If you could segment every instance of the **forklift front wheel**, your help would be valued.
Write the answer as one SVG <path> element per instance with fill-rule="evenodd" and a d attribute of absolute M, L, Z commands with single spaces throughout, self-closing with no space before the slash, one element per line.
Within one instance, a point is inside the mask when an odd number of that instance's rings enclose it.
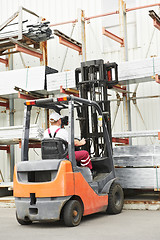
<path fill-rule="evenodd" d="M 121 212 L 123 207 L 124 201 L 124 196 L 122 186 L 121 188 L 120 184 L 113 182 L 110 188 L 110 189 L 108 197 L 108 204 L 107 213 L 112 214 L 117 214 Z"/>
<path fill-rule="evenodd" d="M 32 224 L 32 221 L 28 220 L 23 220 L 18 218 L 17 211 L 16 214 L 16 218 L 19 224 L 24 225 L 28 225 Z"/>
<path fill-rule="evenodd" d="M 74 227 L 79 225 L 80 224 L 83 212 L 82 211 L 82 206 L 80 202 L 76 200 L 71 200 L 69 201 L 68 201 L 64 207 L 63 212 L 63 219 L 66 226 L 70 227 Z"/>

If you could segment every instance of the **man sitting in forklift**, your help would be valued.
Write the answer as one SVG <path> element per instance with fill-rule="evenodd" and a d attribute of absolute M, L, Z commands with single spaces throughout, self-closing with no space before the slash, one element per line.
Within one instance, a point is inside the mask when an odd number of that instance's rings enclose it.
<path fill-rule="evenodd" d="M 64 117 L 56 112 L 52 112 L 50 116 L 50 124 L 51 124 L 50 128 L 46 129 L 44 133 L 44 138 L 53 138 L 57 137 L 62 139 L 68 142 L 68 132 L 63 128 L 61 128 L 61 119 Z M 80 166 L 84 167 L 88 167 L 91 171 L 92 169 L 92 165 L 90 157 L 88 151 L 84 150 L 79 150 L 81 151 L 75 151 L 75 158 L 78 163 L 80 163 Z M 85 139 L 84 138 L 80 140 L 76 139 L 74 139 L 74 145 L 77 147 L 85 145 L 86 143 Z M 69 155 L 67 155 L 67 160 L 69 157 Z"/>

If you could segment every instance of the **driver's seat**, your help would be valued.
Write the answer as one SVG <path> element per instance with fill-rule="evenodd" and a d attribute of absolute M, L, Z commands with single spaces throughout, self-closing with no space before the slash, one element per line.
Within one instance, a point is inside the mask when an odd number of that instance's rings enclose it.
<path fill-rule="evenodd" d="M 46 138 L 42 140 L 41 147 L 42 159 L 62 159 L 66 158 L 66 157 L 68 153 L 68 143 L 64 140 L 60 138 Z"/>

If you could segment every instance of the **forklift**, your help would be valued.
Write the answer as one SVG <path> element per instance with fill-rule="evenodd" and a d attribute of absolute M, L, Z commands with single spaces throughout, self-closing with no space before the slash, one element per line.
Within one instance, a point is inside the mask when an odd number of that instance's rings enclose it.
<path fill-rule="evenodd" d="M 21 161 L 15 166 L 14 175 L 14 193 L 16 209 L 16 217 L 19 224 L 26 225 L 36 221 L 52 221 L 63 220 L 65 225 L 69 227 L 73 227 L 79 225 L 83 216 L 99 212 L 106 212 L 110 214 L 117 214 L 121 212 L 123 207 L 124 197 L 122 188 L 117 181 L 113 163 L 110 124 L 110 112 L 107 89 L 117 83 L 117 64 L 104 64 L 102 60 L 96 60 L 87 62 L 81 64 L 81 69 L 75 69 L 77 88 L 80 88 L 80 94 L 85 96 L 76 97 L 71 95 L 55 99 L 51 98 L 25 101 L 25 117 L 21 150 Z M 29 161 L 29 135 L 31 111 L 35 107 L 48 109 L 61 113 L 61 110 L 68 110 L 68 134 L 69 138 L 67 142 L 59 138 L 54 138 L 42 139 L 41 144 L 41 159 L 36 161 Z M 81 137 L 85 137 L 86 143 L 81 149 L 87 150 L 90 154 L 91 159 L 94 171 L 96 171 L 95 177 L 89 168 L 80 166 L 76 162 L 74 151 L 75 151 L 74 142 L 75 134 L 74 129 L 78 129 L 79 126 Z M 115 71 L 115 79 L 112 81 L 112 72 Z M 96 99 L 96 93 L 102 98 Z M 68 153 L 70 159 L 65 159 Z M 93 100 L 86 99 L 92 96 Z M 82 77 L 80 82 L 80 74 Z"/>

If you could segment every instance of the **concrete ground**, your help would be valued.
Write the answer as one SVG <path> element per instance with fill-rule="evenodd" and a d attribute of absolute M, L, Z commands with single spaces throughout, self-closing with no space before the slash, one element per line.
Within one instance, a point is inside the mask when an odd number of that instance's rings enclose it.
<path fill-rule="evenodd" d="M 15 208 L 0 208 L 0 240 L 2 239 L 9 240 L 13 239 L 20 240 L 30 240 L 34 239 L 43 240 L 83 240 L 136 240 L 134 239 L 143 240 L 160 240 L 160 211 L 134 210 L 123 210 L 121 214 L 117 215 L 107 215 L 104 213 L 100 213 L 88 216 L 83 218 L 80 225 L 76 227 L 72 228 L 68 228 L 63 225 L 63 222 L 47 223 L 35 223 L 31 225 L 27 226 L 22 226 L 17 223 L 15 216 Z"/>

